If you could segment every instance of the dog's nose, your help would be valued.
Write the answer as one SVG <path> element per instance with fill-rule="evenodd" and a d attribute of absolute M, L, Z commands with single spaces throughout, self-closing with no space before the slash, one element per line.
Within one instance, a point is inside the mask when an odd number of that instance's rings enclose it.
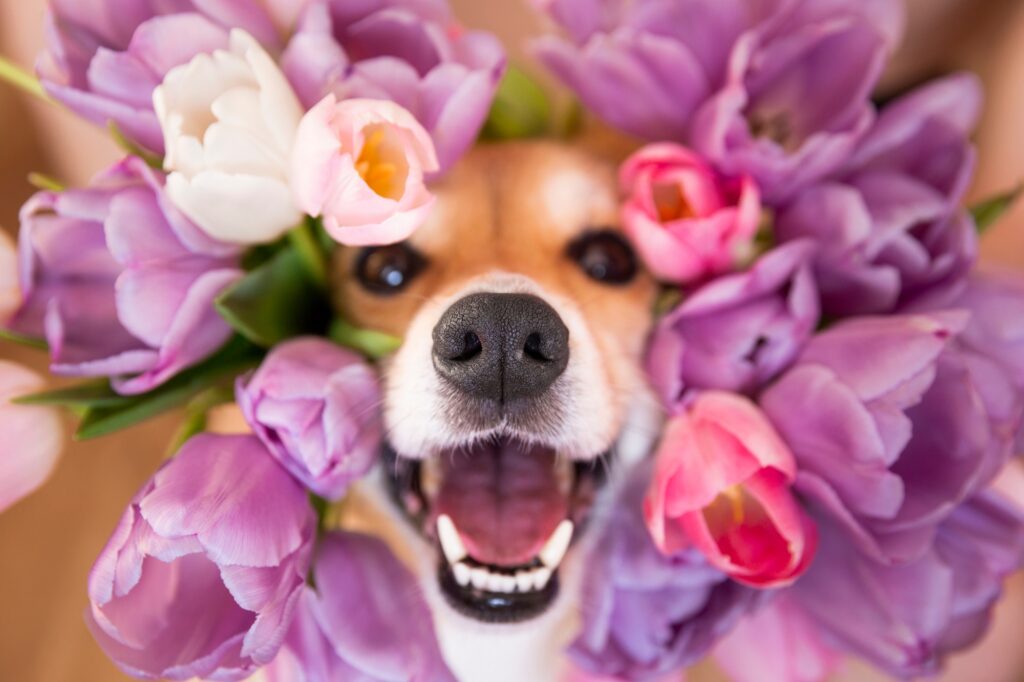
<path fill-rule="evenodd" d="M 508 402 L 536 397 L 545 392 L 564 371 L 569 359 L 568 330 L 554 309 L 535 295 L 479 293 L 467 296 L 454 303 L 444 314 L 433 331 L 433 356 L 436 372 L 461 391 L 474 397 L 497 402 Z"/>

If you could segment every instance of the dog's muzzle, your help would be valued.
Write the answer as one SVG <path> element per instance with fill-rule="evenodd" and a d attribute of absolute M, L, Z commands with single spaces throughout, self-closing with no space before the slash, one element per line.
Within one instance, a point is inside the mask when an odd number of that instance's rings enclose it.
<path fill-rule="evenodd" d="M 603 479 L 604 462 L 599 457 L 575 462 L 546 444 L 561 419 L 565 391 L 560 382 L 570 361 L 569 331 L 555 310 L 539 297 L 524 294 L 476 293 L 457 300 L 442 316 L 433 331 L 433 364 L 444 389 L 447 424 L 466 438 L 444 451 L 402 458 L 391 450 L 386 458 L 393 497 L 414 524 L 439 547 L 439 586 L 451 605 L 468 616 L 493 623 L 521 621 L 542 614 L 558 595 L 558 569 L 586 517 Z"/>

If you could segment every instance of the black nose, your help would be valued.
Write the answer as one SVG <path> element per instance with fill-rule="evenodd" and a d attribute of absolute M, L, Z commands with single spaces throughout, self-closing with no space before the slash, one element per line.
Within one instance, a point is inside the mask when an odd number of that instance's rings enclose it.
<path fill-rule="evenodd" d="M 439 375 L 463 392 L 477 398 L 505 403 L 539 396 L 550 387 L 567 366 L 569 355 L 568 330 L 554 309 L 538 297 L 532 295 L 480 293 L 467 296 L 454 303 L 444 314 L 433 331 L 433 356 L 435 368 Z"/>

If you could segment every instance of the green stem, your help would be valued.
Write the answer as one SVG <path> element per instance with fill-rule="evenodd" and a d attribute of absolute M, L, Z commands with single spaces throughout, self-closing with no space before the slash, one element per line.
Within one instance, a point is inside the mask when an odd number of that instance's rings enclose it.
<path fill-rule="evenodd" d="M 0 56 L 0 81 L 4 81 L 25 92 L 47 102 L 53 102 L 46 93 L 38 79 L 29 72 L 4 57 Z"/>
<path fill-rule="evenodd" d="M 45 174 L 36 172 L 31 172 L 28 176 L 28 182 L 34 187 L 40 190 L 55 192 L 62 192 L 66 189 L 66 185 L 54 178 Z"/>
<path fill-rule="evenodd" d="M 128 138 L 114 121 L 109 121 L 107 127 L 108 131 L 115 143 L 124 151 L 130 155 L 141 158 L 147 165 L 156 170 L 163 170 L 163 159 L 143 149 Z"/>
<path fill-rule="evenodd" d="M 315 231 L 316 220 L 312 218 L 306 218 L 302 224 L 288 233 L 289 241 L 304 263 L 312 279 L 319 288 L 326 291 L 329 284 L 328 265 L 326 255 L 321 247 Z"/>

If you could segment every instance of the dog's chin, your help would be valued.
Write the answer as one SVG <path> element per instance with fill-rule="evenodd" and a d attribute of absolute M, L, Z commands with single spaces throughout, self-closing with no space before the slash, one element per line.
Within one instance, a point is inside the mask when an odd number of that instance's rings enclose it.
<path fill-rule="evenodd" d="M 577 461 L 561 455 L 553 448 L 503 431 L 482 439 L 478 438 L 420 459 L 400 456 L 389 445 L 384 447 L 383 463 L 392 499 L 415 529 L 436 548 L 438 589 L 450 606 L 464 616 L 486 623 L 517 623 L 541 616 L 556 600 L 560 590 L 559 569 L 570 546 L 583 532 L 596 497 L 605 481 L 609 455 Z"/>

